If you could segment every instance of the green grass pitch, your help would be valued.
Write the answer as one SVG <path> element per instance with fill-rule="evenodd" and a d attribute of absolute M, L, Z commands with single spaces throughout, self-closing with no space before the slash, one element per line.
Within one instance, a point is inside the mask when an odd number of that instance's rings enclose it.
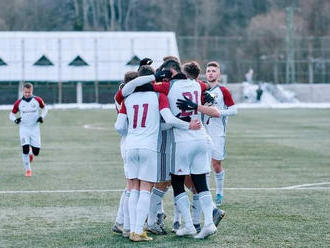
<path fill-rule="evenodd" d="M 280 188 L 297 185 L 330 182 L 330 110 L 304 109 L 273 110 L 269 109 L 241 110 L 237 116 L 230 118 L 228 125 L 227 148 L 227 158 L 224 163 L 226 169 L 225 190 L 225 201 L 222 207 L 228 214 L 220 224 L 216 235 L 200 242 L 189 238 L 177 238 L 173 233 L 166 236 L 155 236 L 152 243 L 133 243 L 111 232 L 114 221 L 121 192 L 53 192 L 63 190 L 97 190 L 124 189 L 122 162 L 119 150 L 119 137 L 113 127 L 116 115 L 114 110 L 50 110 L 42 128 L 42 149 L 40 155 L 32 164 L 33 176 L 25 179 L 18 136 L 18 127 L 8 120 L 8 111 L 0 111 L 0 247 L 133 247 L 255 247 L 330 247 L 330 184 L 322 184 L 289 190 Z M 172 190 L 165 196 L 166 228 L 170 230 L 172 222 Z M 15 191 L 34 191 L 47 191 L 48 192 L 24 193 L 9 193 Z M 85 124 L 92 128 L 84 128 Z"/>

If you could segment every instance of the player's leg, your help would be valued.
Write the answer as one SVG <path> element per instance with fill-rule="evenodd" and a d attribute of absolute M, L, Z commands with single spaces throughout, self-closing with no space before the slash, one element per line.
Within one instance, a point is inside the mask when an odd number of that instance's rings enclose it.
<path fill-rule="evenodd" d="M 30 146 L 30 134 L 29 129 L 25 128 L 27 127 L 20 126 L 19 132 L 20 136 L 20 141 L 22 148 L 22 158 L 23 164 L 25 171 L 25 176 L 30 177 L 32 174 L 30 164 L 29 154 Z"/>
<path fill-rule="evenodd" d="M 192 206 L 191 210 L 194 227 L 195 227 L 197 232 L 199 233 L 201 229 L 201 224 L 200 226 L 201 220 L 201 213 L 200 209 L 199 196 L 195 188 L 190 175 L 185 177 L 185 186 L 192 192 L 193 196 Z"/>
<path fill-rule="evenodd" d="M 123 208 L 124 216 L 123 233 L 122 231 L 123 237 L 129 237 L 130 229 L 130 223 L 129 206 L 129 200 L 132 187 L 131 186 L 128 179 L 126 179 L 126 189 L 125 194 Z"/>
<path fill-rule="evenodd" d="M 150 203 L 150 199 L 151 191 L 153 184 L 152 182 L 142 181 L 140 181 L 140 187 L 139 198 L 137 203 L 136 212 L 136 218 L 135 231 L 134 229 L 135 236 L 132 241 L 148 241 L 153 239 L 149 238 L 146 233 L 143 229 L 144 224 L 148 215 Z"/>
<path fill-rule="evenodd" d="M 207 142 L 205 141 L 196 142 L 190 143 L 191 147 L 195 146 L 195 151 L 192 155 L 192 160 L 191 177 L 196 190 L 199 195 L 200 206 L 204 216 L 204 225 L 201 231 L 195 238 L 204 238 L 216 232 L 216 227 L 213 222 L 213 202 L 211 194 L 207 186 L 206 178 L 206 174 L 210 171 L 208 151 L 207 150 Z"/>
<path fill-rule="evenodd" d="M 30 177 L 32 174 L 30 165 L 29 152 L 30 146 L 27 144 L 22 146 L 22 157 L 23 163 L 25 170 L 25 176 Z"/>
<path fill-rule="evenodd" d="M 30 163 L 33 161 L 34 157 L 34 156 L 38 156 L 40 152 L 41 142 L 40 131 L 40 127 L 38 126 L 34 128 L 31 128 L 30 133 L 31 131 L 30 142 L 31 147 L 29 155 Z"/>
<path fill-rule="evenodd" d="M 163 230 L 162 225 L 163 218 L 164 212 L 163 214 L 162 204 L 163 198 L 167 191 L 170 184 L 170 182 L 158 182 L 160 183 L 155 183 L 154 187 L 152 188 L 151 195 L 149 212 L 148 217 L 148 230 L 155 234 L 166 234 L 165 230 Z"/>
<path fill-rule="evenodd" d="M 140 183 L 138 179 L 138 168 L 139 164 L 138 149 L 128 149 L 130 150 L 126 150 L 125 156 L 126 162 L 126 170 L 129 188 L 130 188 L 130 194 L 128 204 L 129 214 L 130 232 L 130 236 L 132 236 L 135 229 L 136 217 L 136 207 L 139 197 L 139 193 Z"/>
<path fill-rule="evenodd" d="M 126 193 L 126 190 L 124 190 L 121 195 L 117 212 L 115 223 L 112 229 L 114 232 L 122 234 L 123 233 L 124 215 L 124 201 Z"/>
<path fill-rule="evenodd" d="M 214 144 L 214 148 L 212 152 L 212 165 L 214 172 L 216 188 L 216 206 L 220 206 L 223 200 L 223 189 L 225 173 L 222 163 L 225 157 L 226 152 L 225 145 L 225 137 L 221 136 L 220 137 L 214 136 L 213 139 Z"/>
<path fill-rule="evenodd" d="M 136 241 L 149 241 L 153 238 L 148 237 L 145 231 L 143 231 L 143 227 L 149 212 L 150 204 L 151 190 L 154 184 L 157 180 L 157 167 L 155 166 L 155 162 L 157 159 L 157 152 L 145 149 L 138 149 L 138 156 L 139 160 L 138 169 L 138 178 L 140 181 L 140 187 L 139 198 L 137 203 L 136 212 L 136 221 L 133 238 L 130 237 L 131 240 Z"/>

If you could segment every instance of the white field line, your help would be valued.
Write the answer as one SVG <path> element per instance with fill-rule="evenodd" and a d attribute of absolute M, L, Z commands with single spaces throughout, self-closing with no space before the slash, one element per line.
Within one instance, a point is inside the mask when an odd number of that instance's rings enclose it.
<path fill-rule="evenodd" d="M 295 185 L 286 187 L 254 188 L 225 188 L 225 190 L 242 191 L 270 191 L 291 190 L 329 190 L 330 188 L 330 187 L 314 187 L 312 186 L 326 185 L 330 185 L 330 182 L 323 182 L 321 183 L 305 184 L 299 185 Z M 41 190 L 19 191 L 0 191 L 0 194 L 29 194 L 50 193 L 100 193 L 117 192 L 121 192 L 124 190 L 122 189 L 87 189 L 83 190 Z M 211 191 L 212 191 L 216 190 L 212 188 Z"/>
<path fill-rule="evenodd" d="M 85 124 L 83 127 L 86 129 L 101 130 L 110 130 L 110 128 L 108 128 L 97 126 L 99 124 Z"/>

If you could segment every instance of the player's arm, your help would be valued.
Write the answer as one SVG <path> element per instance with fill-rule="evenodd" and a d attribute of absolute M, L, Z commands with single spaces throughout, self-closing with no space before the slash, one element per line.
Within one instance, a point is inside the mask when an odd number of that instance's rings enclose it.
<path fill-rule="evenodd" d="M 159 86 L 163 83 L 157 83 L 155 88 L 155 84 L 151 84 L 153 81 L 160 82 L 165 78 L 170 78 L 172 74 L 169 70 L 163 70 L 161 71 L 157 71 L 155 75 L 142 76 L 135 79 L 129 82 L 123 87 L 122 92 L 123 96 L 126 97 L 134 92 L 153 91 L 159 92 L 167 94 L 169 89 L 169 88 L 165 82 L 164 86 Z"/>
<path fill-rule="evenodd" d="M 119 113 L 120 107 L 121 104 L 124 99 L 124 96 L 122 94 L 122 89 L 120 89 L 115 93 L 114 100 L 117 112 L 118 113 Z"/>
<path fill-rule="evenodd" d="M 125 84 L 125 85 L 122 89 L 122 93 L 123 97 L 126 97 L 134 92 L 136 88 L 145 84 L 149 83 L 156 80 L 154 75 L 148 75 L 146 76 L 141 76 L 136 78 Z"/>
<path fill-rule="evenodd" d="M 214 106 L 208 106 L 195 103 L 188 98 L 189 97 L 184 96 L 185 100 L 179 99 L 178 99 L 176 103 L 177 107 L 181 110 L 189 111 L 192 110 L 196 110 L 202 113 L 212 117 L 220 117 L 220 113 L 218 109 Z"/>
<path fill-rule="evenodd" d="M 48 108 L 45 104 L 42 98 L 37 96 L 34 98 L 38 101 L 39 105 L 39 106 L 41 109 L 42 110 L 40 116 L 37 121 L 38 122 L 43 123 L 43 121 L 46 116 L 48 112 Z"/>
<path fill-rule="evenodd" d="M 238 112 L 237 107 L 236 107 L 232 98 L 232 96 L 229 90 L 225 87 L 221 86 L 220 89 L 222 92 L 224 100 L 224 102 L 227 107 L 227 109 L 220 110 L 221 115 L 224 116 L 232 116 L 237 114 Z"/>
<path fill-rule="evenodd" d="M 201 128 L 201 123 L 197 120 L 193 120 L 189 122 L 186 122 L 181 120 L 173 115 L 169 108 L 169 105 L 167 97 L 165 94 L 160 94 L 159 97 L 159 107 L 161 116 L 162 116 L 166 123 L 167 123 L 173 126 L 174 127 L 182 129 L 191 129 L 196 130 Z"/>
<path fill-rule="evenodd" d="M 125 136 L 127 133 L 128 127 L 128 123 L 127 116 L 126 107 L 124 103 L 125 102 L 122 102 L 120 110 L 118 116 L 117 114 L 117 119 L 114 126 L 117 131 L 121 136 Z"/>
<path fill-rule="evenodd" d="M 17 100 L 14 104 L 13 108 L 9 115 L 9 119 L 17 124 L 19 124 L 21 121 L 21 117 L 16 118 L 16 114 L 18 113 L 19 109 L 19 104 L 21 100 L 20 98 L 19 100 Z"/>
<path fill-rule="evenodd" d="M 233 106 L 228 107 L 228 109 L 226 109 L 220 110 L 221 117 L 222 116 L 232 116 L 237 114 L 238 112 L 236 105 L 231 105 Z"/>

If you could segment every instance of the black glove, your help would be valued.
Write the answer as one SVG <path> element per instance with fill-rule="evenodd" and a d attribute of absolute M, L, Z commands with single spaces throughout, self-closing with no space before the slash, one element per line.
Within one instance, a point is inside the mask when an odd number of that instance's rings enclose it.
<path fill-rule="evenodd" d="M 147 58 L 143 58 L 140 62 L 139 67 L 143 66 L 144 65 L 151 65 L 153 62 L 153 60 L 149 58 L 145 57 Z"/>
<path fill-rule="evenodd" d="M 21 117 L 20 117 L 14 120 L 16 121 L 13 121 L 17 124 L 19 124 L 21 121 Z"/>
<path fill-rule="evenodd" d="M 184 95 L 185 100 L 179 99 L 178 99 L 176 103 L 177 107 L 181 110 L 197 110 L 198 106 L 199 105 L 193 102 L 188 98 L 185 96 Z"/>
<path fill-rule="evenodd" d="M 163 79 L 168 78 L 169 80 L 172 76 L 172 74 L 170 70 L 157 70 L 154 76 L 155 76 L 155 80 L 158 82 L 164 81 L 163 80 Z"/>
<path fill-rule="evenodd" d="M 215 100 L 215 96 L 212 96 L 210 93 L 206 92 L 204 94 L 204 99 L 206 103 L 208 103 L 213 104 Z"/>
<path fill-rule="evenodd" d="M 180 117 L 181 113 L 179 113 L 175 116 L 178 118 L 186 122 L 190 122 L 191 121 L 191 117 L 189 116 L 184 116 L 186 117 L 181 116 Z"/>
<path fill-rule="evenodd" d="M 37 120 L 37 122 L 43 123 L 43 118 L 40 116 Z"/>

